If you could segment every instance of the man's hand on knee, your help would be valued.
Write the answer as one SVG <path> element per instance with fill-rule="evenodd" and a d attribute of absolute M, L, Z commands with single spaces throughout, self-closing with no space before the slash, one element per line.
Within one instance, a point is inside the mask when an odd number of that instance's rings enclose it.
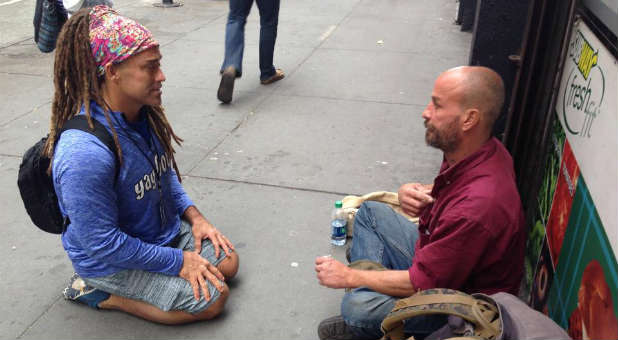
<path fill-rule="evenodd" d="M 434 198 L 430 196 L 432 185 L 423 185 L 419 183 L 409 183 L 401 186 L 398 192 L 398 197 L 402 210 L 409 215 L 415 217 L 419 216 L 421 212 L 428 204 L 433 203 Z"/>
<path fill-rule="evenodd" d="M 204 298 L 208 301 L 210 300 L 210 295 L 206 279 L 211 282 L 219 292 L 223 291 L 224 287 L 221 281 L 225 280 L 221 272 L 212 263 L 201 257 L 197 252 L 183 251 L 183 264 L 179 274 L 179 276 L 188 281 L 191 285 L 193 289 L 195 299 L 199 301 L 200 295 L 199 290 L 201 286 Z"/>

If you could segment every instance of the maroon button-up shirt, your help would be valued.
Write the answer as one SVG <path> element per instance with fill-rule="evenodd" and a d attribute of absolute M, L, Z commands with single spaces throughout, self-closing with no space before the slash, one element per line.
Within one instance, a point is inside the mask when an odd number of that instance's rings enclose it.
<path fill-rule="evenodd" d="M 523 212 L 519 194 L 516 188 L 512 157 L 497 139 L 491 138 L 478 151 L 451 167 L 444 161 L 437 177 L 431 195 L 436 200 L 423 210 L 419 222 L 419 236 L 412 265 L 409 269 L 410 280 L 416 289 L 442 288 L 456 289 L 469 293 L 479 293 L 491 294 L 502 291 L 517 295 L 524 268 L 524 257 L 526 233 Z"/>

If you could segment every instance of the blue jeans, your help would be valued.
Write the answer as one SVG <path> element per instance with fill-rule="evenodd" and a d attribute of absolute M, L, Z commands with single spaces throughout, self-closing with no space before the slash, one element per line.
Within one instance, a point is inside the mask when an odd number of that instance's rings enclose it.
<path fill-rule="evenodd" d="M 371 201 L 362 204 L 355 216 L 353 241 L 350 256 L 351 261 L 365 259 L 380 263 L 388 269 L 399 270 L 406 270 L 411 266 L 414 253 L 415 244 L 419 236 L 417 225 L 409 221 L 385 204 Z M 360 287 L 345 294 L 341 307 L 341 313 L 346 323 L 360 339 L 377 339 L 383 336 L 380 326 L 382 321 L 393 308 L 398 298 L 379 293 L 365 287 Z M 406 320 L 404 328 L 406 334 L 414 335 L 418 338 L 422 338 L 446 324 L 447 318 L 443 316 L 421 316 Z"/>
<path fill-rule="evenodd" d="M 244 30 L 247 16 L 248 16 L 254 0 L 229 0 L 229 4 L 230 10 L 226 28 L 225 51 L 225 56 L 221 71 L 225 70 L 228 66 L 235 66 L 237 78 L 242 75 L 242 62 L 244 47 Z M 273 60 L 274 48 L 277 34 L 278 18 L 280 4 L 280 0 L 256 0 L 260 15 L 260 34 L 259 49 L 260 79 L 264 80 L 274 75 L 275 71 Z"/>

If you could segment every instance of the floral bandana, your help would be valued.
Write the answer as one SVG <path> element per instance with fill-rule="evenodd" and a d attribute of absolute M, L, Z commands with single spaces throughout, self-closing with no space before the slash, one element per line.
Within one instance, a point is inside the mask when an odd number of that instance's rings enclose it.
<path fill-rule="evenodd" d="M 97 66 L 97 75 L 102 76 L 105 72 L 104 67 L 110 63 L 119 63 L 134 55 L 152 47 L 160 45 L 152 36 L 151 32 L 145 27 L 131 19 L 121 16 L 114 10 L 106 6 L 101 5 L 93 7 L 90 12 L 89 35 L 91 50 Z"/>

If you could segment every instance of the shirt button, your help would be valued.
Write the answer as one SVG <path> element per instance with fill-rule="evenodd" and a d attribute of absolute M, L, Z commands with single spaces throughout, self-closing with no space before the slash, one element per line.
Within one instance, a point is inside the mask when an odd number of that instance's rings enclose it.
<path fill-rule="evenodd" d="M 446 184 L 449 185 L 452 183 L 450 181 L 446 181 Z"/>

